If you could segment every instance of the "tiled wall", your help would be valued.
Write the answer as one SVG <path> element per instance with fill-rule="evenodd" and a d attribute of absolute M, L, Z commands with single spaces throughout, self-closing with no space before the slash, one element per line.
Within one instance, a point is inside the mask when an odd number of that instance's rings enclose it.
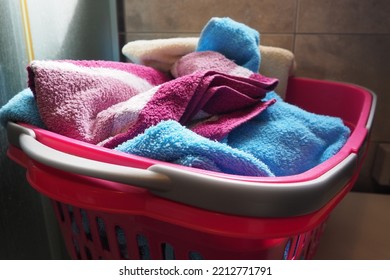
<path fill-rule="evenodd" d="M 140 39 L 147 39 L 186 36 L 198 36 L 202 28 L 212 16 L 220 17 L 227 16 L 244 23 L 258 30 L 261 34 L 261 44 L 283 47 L 294 52 L 297 63 L 297 71 L 296 75 L 324 79 L 337 80 L 359 84 L 373 90 L 378 95 L 378 104 L 372 132 L 369 153 L 355 190 L 370 191 L 387 190 L 375 184 L 371 177 L 371 169 L 378 143 L 390 143 L 390 16 L 390 0 L 241 0 L 125 0 L 118 1 L 119 15 L 123 20 L 119 29 L 122 46 L 125 42 Z"/>

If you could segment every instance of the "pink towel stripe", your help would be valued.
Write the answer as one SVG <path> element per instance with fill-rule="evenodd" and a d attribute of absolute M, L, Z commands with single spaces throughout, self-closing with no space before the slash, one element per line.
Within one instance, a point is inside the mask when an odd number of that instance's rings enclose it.
<path fill-rule="evenodd" d="M 128 100 L 138 94 L 149 90 L 159 84 L 166 82 L 170 79 L 160 72 L 148 67 L 127 63 L 122 63 L 101 61 L 34 61 L 28 66 L 29 76 L 29 84 L 35 95 L 40 114 L 46 126 L 50 130 L 72 138 L 96 144 L 113 135 L 112 124 L 115 119 L 115 113 L 110 116 L 110 122 L 106 117 L 104 122 L 99 122 L 99 114 L 114 105 Z"/>

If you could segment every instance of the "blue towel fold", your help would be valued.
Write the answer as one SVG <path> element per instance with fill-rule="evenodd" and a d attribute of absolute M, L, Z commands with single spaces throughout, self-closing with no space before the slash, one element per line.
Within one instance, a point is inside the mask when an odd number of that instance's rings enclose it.
<path fill-rule="evenodd" d="M 0 109 L 0 124 L 5 127 L 6 127 L 8 121 L 22 122 L 34 125 L 43 128 L 45 127 L 40 117 L 37 105 L 36 104 L 35 99 L 31 90 L 27 88 L 16 95 L 11 99 L 2 107 Z"/>
<path fill-rule="evenodd" d="M 344 125 L 341 119 L 333 117 L 314 114 L 303 110 L 296 106 L 286 103 L 274 92 L 267 93 L 266 99 L 276 98 L 277 102 L 260 115 L 242 125 L 230 133 L 228 137 L 228 145 L 253 155 L 259 160 L 265 163 L 273 173 L 277 176 L 295 175 L 306 171 L 325 161 L 334 155 L 340 150 L 347 140 L 350 134 L 349 128 Z"/>
<path fill-rule="evenodd" d="M 245 123 L 231 132 L 224 143 L 212 141 L 198 135 L 174 121 L 164 121 L 148 129 L 141 135 L 118 146 L 117 150 L 155 159 L 203 169 L 238 175 L 257 176 L 284 176 L 300 174 L 327 160 L 338 152 L 346 142 L 350 134 L 349 130 L 339 118 L 314 114 L 301 109 L 285 102 L 274 92 L 267 93 L 266 99 L 277 99 L 276 103 L 254 119 Z"/>
<path fill-rule="evenodd" d="M 258 72 L 261 60 L 259 48 L 260 40 L 260 36 L 258 31 L 244 24 L 235 21 L 227 17 L 221 18 L 213 17 L 205 26 L 201 32 L 196 51 L 214 51 L 219 52 L 239 65 L 247 68 L 253 72 Z"/>
<path fill-rule="evenodd" d="M 274 176 L 265 164 L 255 158 L 250 154 L 230 147 L 226 144 L 214 141 L 201 136 L 184 127 L 176 121 L 169 120 L 161 122 L 156 125 L 149 128 L 143 133 L 134 138 L 123 143 L 114 149 L 117 150 L 167 162 L 171 162 L 193 167 L 232 174 L 238 175 L 259 176 Z"/>

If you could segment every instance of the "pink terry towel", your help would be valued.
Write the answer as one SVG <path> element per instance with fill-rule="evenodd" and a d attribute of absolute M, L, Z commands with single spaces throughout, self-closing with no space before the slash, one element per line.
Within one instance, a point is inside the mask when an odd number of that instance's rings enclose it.
<path fill-rule="evenodd" d="M 27 68 L 29 76 L 28 85 L 34 93 L 40 115 L 47 128 L 52 131 L 72 138 L 90 143 L 96 144 L 117 133 L 122 129 L 118 127 L 120 120 L 115 121 L 118 126 L 114 127 L 115 111 L 111 117 L 111 121 L 100 121 L 100 114 L 115 105 L 170 80 L 170 78 L 161 72 L 149 67 L 127 63 L 104 61 L 76 61 L 33 61 Z"/>
<path fill-rule="evenodd" d="M 161 72 L 149 67 L 129 63 L 70 61 L 33 61 L 29 67 L 29 84 L 35 95 L 42 120 L 49 129 L 60 134 L 80 140 L 113 148 L 143 132 L 147 128 L 165 120 L 176 120 L 201 135 L 216 140 L 222 140 L 233 128 L 257 115 L 274 101 L 261 102 L 267 92 L 274 89 L 278 81 L 257 74 L 248 78 L 223 73 L 226 69 L 221 66 L 221 72 L 200 70 L 185 74 L 175 79 L 170 79 Z"/>

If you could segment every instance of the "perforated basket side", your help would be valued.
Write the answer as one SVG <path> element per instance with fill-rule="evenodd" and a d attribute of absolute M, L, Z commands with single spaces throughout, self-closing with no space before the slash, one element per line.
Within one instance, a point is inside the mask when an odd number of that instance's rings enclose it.
<path fill-rule="evenodd" d="M 293 236 L 265 239 L 257 239 L 235 238 L 197 232 L 193 230 L 186 229 L 173 225 L 143 217 L 87 210 L 58 202 L 53 200 L 52 203 L 69 253 L 72 259 L 158 259 L 162 260 L 185 259 L 195 260 L 202 259 L 301 259 L 312 258 L 319 243 L 319 239 L 324 228 L 324 224 L 308 232 Z"/>

